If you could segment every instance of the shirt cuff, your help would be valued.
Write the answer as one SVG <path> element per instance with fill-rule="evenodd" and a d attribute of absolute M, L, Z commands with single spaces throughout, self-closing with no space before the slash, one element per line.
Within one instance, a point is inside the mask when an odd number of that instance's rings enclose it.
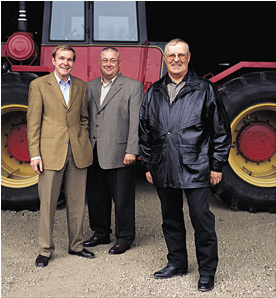
<path fill-rule="evenodd" d="M 42 157 L 39 156 L 31 158 L 31 162 L 32 160 L 41 159 L 41 158 Z"/>

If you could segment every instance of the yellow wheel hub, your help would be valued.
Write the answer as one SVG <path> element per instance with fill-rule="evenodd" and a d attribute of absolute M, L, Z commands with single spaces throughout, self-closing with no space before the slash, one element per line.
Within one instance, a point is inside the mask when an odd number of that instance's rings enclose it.
<path fill-rule="evenodd" d="M 31 186 L 37 184 L 38 180 L 38 176 L 31 168 L 29 164 L 28 158 L 21 158 L 20 151 L 17 146 L 20 146 L 20 139 L 18 144 L 13 141 L 13 150 L 18 153 L 13 156 L 8 143 L 8 139 L 11 134 L 12 130 L 17 127 L 23 128 L 26 124 L 26 114 L 28 107 L 24 105 L 14 104 L 10 105 L 2 106 L 1 111 L 2 120 L 1 121 L 2 128 L 1 135 L 1 177 L 2 181 L 1 184 L 6 187 L 13 188 L 22 188 Z M 26 151 L 26 135 L 24 134 L 26 130 L 22 129 L 22 145 L 25 145 L 24 150 Z"/>
<path fill-rule="evenodd" d="M 272 103 L 263 103 L 248 108 L 240 113 L 233 121 L 231 125 L 232 141 L 232 146 L 229 157 L 229 163 L 234 172 L 243 180 L 253 185 L 261 187 L 276 187 L 276 169 L 275 138 L 274 140 L 276 125 L 276 105 Z M 263 125 L 269 133 L 270 138 L 261 138 L 255 140 L 251 138 L 250 146 L 246 148 L 250 152 L 258 146 L 259 152 L 262 148 L 261 145 L 270 147 L 271 156 L 264 158 L 254 158 L 252 154 L 244 154 L 243 145 L 241 142 L 242 135 L 249 135 L 250 129 L 254 131 L 254 125 L 259 126 Z M 257 142 L 269 142 L 269 144 L 260 144 Z M 265 157 L 265 150 L 264 155 Z"/>

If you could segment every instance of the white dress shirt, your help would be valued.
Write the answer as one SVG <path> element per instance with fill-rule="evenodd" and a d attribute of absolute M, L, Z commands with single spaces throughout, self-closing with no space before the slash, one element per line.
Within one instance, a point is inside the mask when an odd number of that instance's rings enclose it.
<path fill-rule="evenodd" d="M 118 75 L 112 79 L 107 83 L 104 82 L 103 77 L 101 77 L 101 80 L 102 84 L 101 91 L 100 104 L 101 106 L 105 98 L 111 87 L 111 86 L 116 79 Z"/>
<path fill-rule="evenodd" d="M 71 79 L 70 74 L 66 82 L 62 81 L 57 75 L 55 71 L 54 72 L 55 76 L 61 91 L 64 97 L 65 101 L 68 107 L 70 95 L 71 82 Z"/>

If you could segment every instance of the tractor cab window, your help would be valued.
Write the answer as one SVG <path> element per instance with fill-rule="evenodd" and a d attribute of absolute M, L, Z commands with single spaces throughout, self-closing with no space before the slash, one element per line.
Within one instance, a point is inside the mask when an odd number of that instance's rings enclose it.
<path fill-rule="evenodd" d="M 53 1 L 52 4 L 51 17 L 50 40 L 55 41 L 53 40 L 60 41 L 80 41 L 85 39 L 85 28 L 84 24 L 85 20 L 84 14 L 85 16 L 84 2 L 74 1 Z"/>
<path fill-rule="evenodd" d="M 113 41 L 138 42 L 137 10 L 135 1 L 94 1 L 94 14 L 93 21 L 94 41 Z"/>

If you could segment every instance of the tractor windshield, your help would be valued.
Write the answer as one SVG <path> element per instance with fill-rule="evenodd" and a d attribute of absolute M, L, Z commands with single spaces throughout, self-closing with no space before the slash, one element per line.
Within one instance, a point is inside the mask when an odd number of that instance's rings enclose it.
<path fill-rule="evenodd" d="M 85 18 L 84 15 L 85 13 L 84 2 L 74 1 L 52 1 L 51 21 L 50 36 L 50 40 L 66 41 L 73 40 L 81 41 L 85 40 L 85 29 L 84 22 Z"/>
<path fill-rule="evenodd" d="M 138 42 L 138 33 L 137 14 L 136 3 L 131 1 L 94 1 L 93 33 L 94 31 L 93 39 L 96 41 L 129 41 Z"/>
<path fill-rule="evenodd" d="M 86 39 L 86 26 L 90 27 L 92 24 L 93 28 L 92 30 L 93 34 L 92 37 L 94 41 L 107 41 L 130 42 L 139 42 L 138 33 L 137 6 L 135 1 L 94 1 L 92 6 L 89 5 L 88 14 L 92 16 L 87 18 L 92 20 L 91 25 L 87 24 L 90 22 L 85 21 L 85 1 L 53 1 L 51 8 L 50 39 L 52 41 L 85 41 Z M 92 31 L 87 27 L 87 33 Z"/>

